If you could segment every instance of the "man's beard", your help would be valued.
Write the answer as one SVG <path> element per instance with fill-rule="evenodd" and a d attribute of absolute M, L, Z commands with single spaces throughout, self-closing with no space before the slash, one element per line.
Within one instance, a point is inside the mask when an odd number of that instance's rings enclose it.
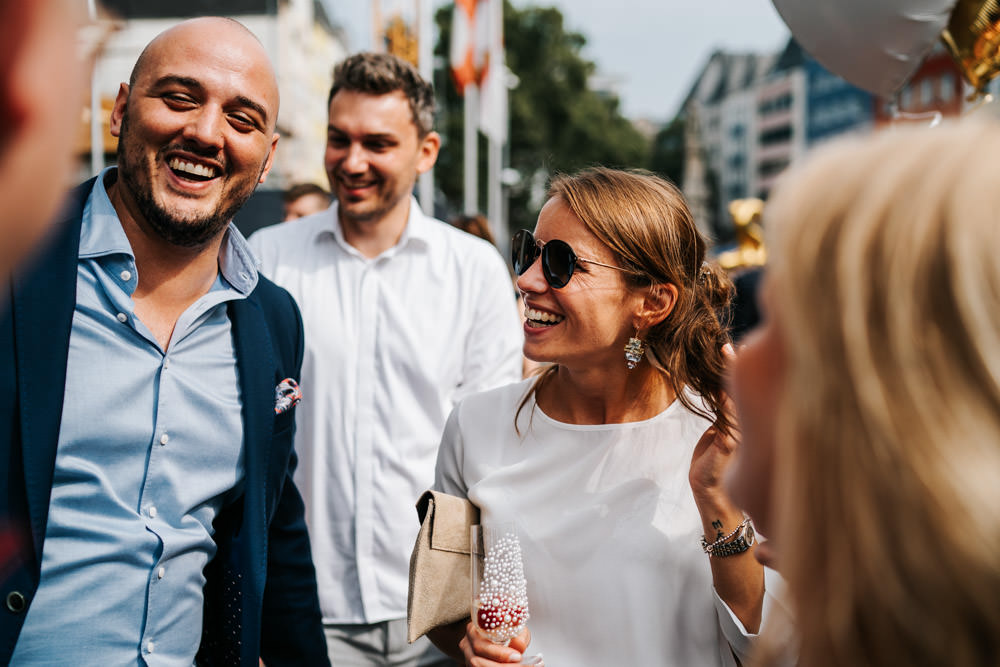
<path fill-rule="evenodd" d="M 383 180 L 379 180 L 377 187 L 377 193 L 374 202 L 366 202 L 371 208 L 357 210 L 356 203 L 346 202 L 338 202 L 338 215 L 341 219 L 359 224 L 363 224 L 380 221 L 404 199 L 409 199 L 412 189 L 401 192 L 392 191 L 392 184 L 388 184 Z M 327 178 L 330 182 L 331 190 L 335 197 L 341 182 L 338 174 L 334 173 Z"/>
<path fill-rule="evenodd" d="M 142 217 L 148 225 L 160 238 L 176 246 L 192 248 L 202 246 L 222 232 L 253 192 L 259 177 L 249 182 L 244 190 L 226 193 L 215 210 L 205 216 L 194 214 L 184 217 L 173 214 L 155 201 L 152 188 L 152 167 L 145 159 L 140 146 L 132 146 L 127 110 L 122 120 L 117 152 L 118 174 L 131 193 Z M 159 151 L 158 155 L 173 149 L 182 148 L 195 154 L 200 151 L 190 146 L 171 145 Z M 223 175 L 227 174 L 227 166 L 223 165 Z"/>

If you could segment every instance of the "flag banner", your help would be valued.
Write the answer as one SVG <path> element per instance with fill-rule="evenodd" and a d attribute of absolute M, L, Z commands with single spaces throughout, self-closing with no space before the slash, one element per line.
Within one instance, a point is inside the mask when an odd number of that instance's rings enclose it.
<path fill-rule="evenodd" d="M 477 0 L 455 0 L 450 49 L 450 67 L 452 76 L 459 93 L 464 94 L 465 86 L 478 84 L 481 62 L 477 62 L 479 55 L 476 43 Z"/>
<path fill-rule="evenodd" d="M 481 131 L 492 141 L 502 145 L 506 139 L 508 122 L 508 101 L 507 76 L 503 40 L 503 0 L 479 0 L 478 5 L 480 9 L 477 15 L 477 20 L 482 29 L 478 31 L 483 37 L 485 48 L 484 69 L 480 84 L 481 91 L 478 124 Z"/>

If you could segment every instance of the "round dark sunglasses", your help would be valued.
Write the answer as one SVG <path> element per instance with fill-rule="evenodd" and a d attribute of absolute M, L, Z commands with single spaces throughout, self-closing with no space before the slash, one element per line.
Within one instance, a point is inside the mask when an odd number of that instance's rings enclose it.
<path fill-rule="evenodd" d="M 523 275 L 541 255 L 543 276 L 552 288 L 561 288 L 568 284 L 573 275 L 578 262 L 588 263 L 627 272 L 624 268 L 579 257 L 566 242 L 559 240 L 552 240 L 541 246 L 529 230 L 520 230 L 512 237 L 511 260 L 514 271 L 518 276 Z"/>

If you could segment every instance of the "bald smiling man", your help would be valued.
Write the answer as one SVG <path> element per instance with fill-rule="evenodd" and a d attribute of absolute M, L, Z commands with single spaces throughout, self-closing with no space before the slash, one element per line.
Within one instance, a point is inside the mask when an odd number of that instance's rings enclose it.
<path fill-rule="evenodd" d="M 0 562 L 0 665 L 72 664 L 255 665 L 328 665 L 302 501 L 291 478 L 296 462 L 292 444 L 303 345 L 301 317 L 292 297 L 258 274 L 250 250 L 230 220 L 270 170 L 277 142 L 278 93 L 273 69 L 259 41 L 241 24 L 221 17 L 184 21 L 155 38 L 140 55 L 128 84 L 121 85 L 111 116 L 112 133 L 119 137 L 118 164 L 73 191 L 68 210 L 32 273 L 15 282 L 10 312 L 0 320 L 0 464 L 7 473 L 0 483 L 0 524 L 6 532 L 5 555 Z"/>

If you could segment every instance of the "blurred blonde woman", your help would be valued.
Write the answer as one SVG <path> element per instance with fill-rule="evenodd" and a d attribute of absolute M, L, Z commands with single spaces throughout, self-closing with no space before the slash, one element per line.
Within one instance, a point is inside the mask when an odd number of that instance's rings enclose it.
<path fill-rule="evenodd" d="M 765 320 L 740 352 L 731 381 L 744 439 L 730 488 L 769 536 L 796 614 L 800 665 L 812 667 L 913 666 L 985 667 L 1000 664 L 1000 181 L 994 162 L 1000 153 L 1000 126 L 971 123 L 923 130 L 899 130 L 830 146 L 782 181 L 764 216 L 771 254 L 763 301 Z"/>
<path fill-rule="evenodd" d="M 437 463 L 436 488 L 468 498 L 480 508 L 483 523 L 513 521 L 519 530 L 530 604 L 531 648 L 552 665 L 732 666 L 746 657 L 767 608 L 763 567 L 753 558 L 753 534 L 746 519 L 720 486 L 735 447 L 721 389 L 727 333 L 716 315 L 729 301 L 732 285 L 721 271 L 704 263 L 706 247 L 677 188 L 652 174 L 598 168 L 555 179 L 533 232 L 519 231 L 512 243 L 512 261 L 526 308 L 524 355 L 551 365 L 534 379 L 467 398 L 455 408 L 446 427 Z M 520 662 L 527 634 L 506 647 L 492 644 L 470 624 L 463 623 L 451 637 L 433 637 L 455 657 L 477 667 Z"/>

